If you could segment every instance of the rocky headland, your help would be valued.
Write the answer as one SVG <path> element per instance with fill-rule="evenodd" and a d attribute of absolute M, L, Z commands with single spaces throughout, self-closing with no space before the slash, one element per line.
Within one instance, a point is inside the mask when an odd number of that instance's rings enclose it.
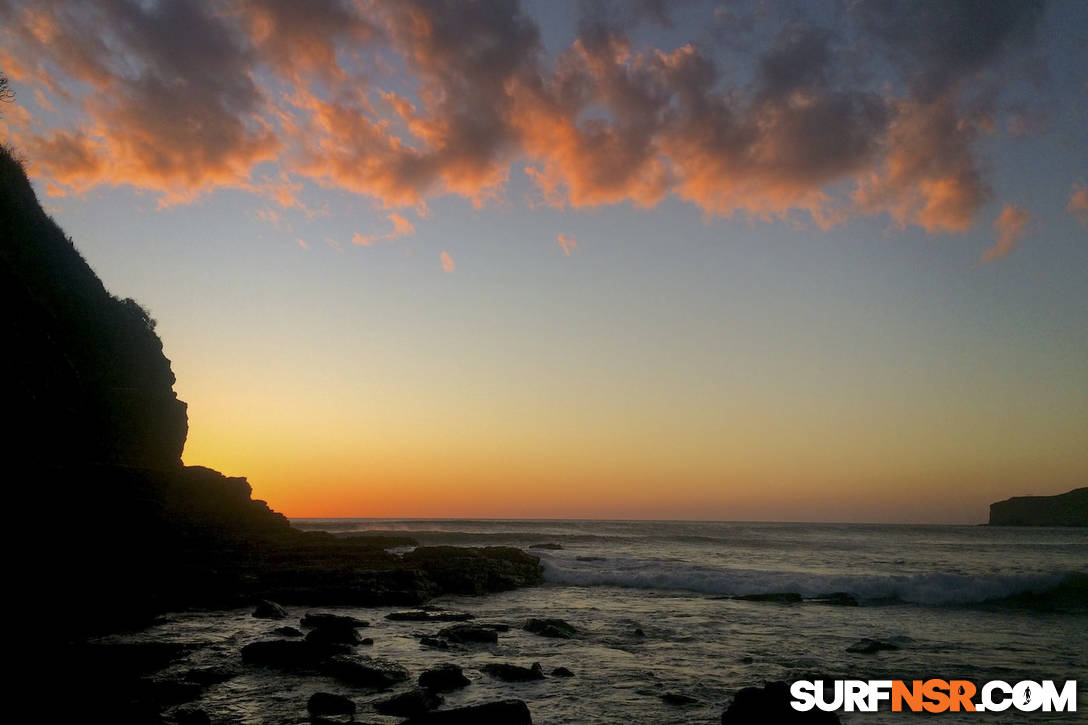
<path fill-rule="evenodd" d="M 1081 487 L 1062 494 L 1050 496 L 1025 496 L 1013 497 L 990 505 L 989 526 L 1067 526 L 1084 527 L 1088 526 L 1088 487 Z"/>
<path fill-rule="evenodd" d="M 6 149 L 0 152 L 0 288 L 3 299 L 3 336 L 11 346 L 0 378 L 11 431 L 4 439 L 9 461 L 15 462 L 16 512 L 39 517 L 49 541 L 33 545 L 33 556 L 22 560 L 43 610 L 68 600 L 72 592 L 95 592 L 75 607 L 63 603 L 64 612 L 50 632 L 61 639 L 138 624 L 161 612 L 194 607 L 234 607 L 261 599 L 320 605 L 418 604 L 442 593 L 482 594 L 541 582 L 539 558 L 511 548 L 418 549 L 403 557 L 385 549 L 415 542 L 366 538 L 337 538 L 325 533 L 298 531 L 262 501 L 253 499 L 249 482 L 207 468 L 182 465 L 181 456 L 187 433 L 186 405 L 173 392 L 175 379 L 150 314 L 134 300 L 111 295 L 63 232 L 42 210 L 18 160 Z"/>

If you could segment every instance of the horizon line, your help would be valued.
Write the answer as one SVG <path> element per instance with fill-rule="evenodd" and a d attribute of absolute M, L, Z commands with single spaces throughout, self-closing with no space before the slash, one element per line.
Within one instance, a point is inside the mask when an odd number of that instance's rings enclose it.
<path fill-rule="evenodd" d="M 912 522 L 908 521 L 890 522 L 770 520 L 725 520 L 679 519 L 611 518 L 515 517 L 369 517 L 361 516 L 290 516 L 283 514 L 290 521 L 390 521 L 421 522 L 426 521 L 449 522 L 583 522 L 646 523 L 726 524 L 783 524 L 828 525 L 883 526 L 989 526 L 988 522 L 975 523 L 927 522 Z"/>

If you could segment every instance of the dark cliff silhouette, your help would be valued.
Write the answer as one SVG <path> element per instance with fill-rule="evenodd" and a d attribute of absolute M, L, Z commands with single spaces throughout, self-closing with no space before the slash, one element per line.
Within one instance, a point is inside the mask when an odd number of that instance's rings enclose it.
<path fill-rule="evenodd" d="M 1088 527 L 1088 487 L 1081 487 L 1060 495 L 1048 496 L 1027 496 L 1013 497 L 990 505 L 989 525 L 998 526 L 1067 526 Z"/>
<path fill-rule="evenodd" d="M 178 468 L 187 432 L 186 404 L 178 400 L 172 388 L 175 380 L 150 316 L 136 301 L 112 296 L 55 223 L 43 213 L 19 163 L 5 150 L 0 155 L 0 300 L 4 312 L 2 332 L 11 353 L 4 356 L 5 409 L 15 433 L 8 442 L 21 456 L 55 464 L 78 462 L 166 468 Z"/>
<path fill-rule="evenodd" d="M 135 301 L 111 295 L 65 235 L 41 208 L 21 166 L 7 148 L 0 151 L 0 287 L 4 348 L 0 387 L 10 434 L 0 437 L 15 476 L 7 488 L 11 509 L 30 529 L 20 540 L 26 548 L 15 557 L 19 585 L 32 616 L 48 623 L 49 636 L 71 641 L 92 632 L 139 624 L 157 613 L 179 608 L 241 606 L 263 597 L 298 604 L 416 604 L 442 592 L 479 593 L 538 583 L 542 577 L 538 558 L 503 547 L 459 550 L 454 568 L 448 552 L 418 548 L 409 558 L 387 553 L 384 541 L 301 532 L 262 501 L 252 499 L 248 481 L 180 462 L 187 431 L 186 407 L 173 392 L 174 377 L 149 314 Z"/>

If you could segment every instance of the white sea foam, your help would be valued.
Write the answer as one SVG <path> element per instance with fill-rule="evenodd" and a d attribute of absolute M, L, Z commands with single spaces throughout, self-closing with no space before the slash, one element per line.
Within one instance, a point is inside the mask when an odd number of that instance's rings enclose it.
<path fill-rule="evenodd" d="M 656 590 L 676 590 L 728 596 L 735 596 L 781 592 L 795 592 L 807 597 L 817 596 L 833 592 L 848 592 L 863 602 L 887 600 L 930 605 L 948 605 L 977 603 L 1028 591 L 1044 592 L 1062 582 L 1063 574 L 1021 574 L 975 575 L 939 572 L 899 575 L 831 574 L 792 571 L 772 571 L 711 567 L 674 562 L 614 558 L 592 562 L 545 560 L 545 579 L 550 582 L 578 586 L 612 586 Z"/>

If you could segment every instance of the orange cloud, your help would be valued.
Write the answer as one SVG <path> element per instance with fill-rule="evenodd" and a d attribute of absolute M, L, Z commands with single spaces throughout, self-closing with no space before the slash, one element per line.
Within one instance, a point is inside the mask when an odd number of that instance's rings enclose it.
<path fill-rule="evenodd" d="M 1081 225 L 1088 226 L 1088 186 L 1083 183 L 1076 183 L 1073 187 L 1067 207 L 1067 211 L 1075 216 L 1075 217 Z"/>
<path fill-rule="evenodd" d="M 393 237 L 405 236 L 414 234 L 416 230 L 412 223 L 399 214 L 395 213 L 390 213 L 387 218 L 393 225 L 393 230 L 391 233 Z"/>
<path fill-rule="evenodd" d="M 161 193 L 165 202 L 186 201 L 220 186 L 247 188 L 254 164 L 275 159 L 282 143 L 263 116 L 264 95 L 253 79 L 250 54 L 207 6 L 185 3 L 164 3 L 152 6 L 123 3 L 107 5 L 77 3 L 24 8 L 14 12 L 3 39 L 38 61 L 31 77 L 47 74 L 47 61 L 91 89 L 78 100 L 84 118 L 72 129 L 58 129 L 25 139 L 34 157 L 32 168 L 60 190 L 80 192 L 98 185 L 131 185 Z M 72 97 L 55 83 L 44 84 L 65 97 Z M 86 33 L 88 27 L 103 28 L 103 33 Z"/>
<path fill-rule="evenodd" d="M 586 207 L 623 203 L 650 208 L 672 195 L 716 216 L 744 212 L 760 220 L 804 214 L 825 228 L 856 214 L 888 214 L 899 226 L 916 225 L 930 232 L 959 232 L 969 228 L 989 193 L 974 146 L 980 131 L 993 124 L 992 109 L 964 110 L 968 78 L 977 85 L 982 70 L 1029 39 L 1039 12 L 1015 2 L 992 23 L 980 25 L 962 14 L 921 10 L 925 23 L 897 7 L 871 4 L 844 18 L 899 75 L 902 85 L 866 80 L 844 61 L 838 32 L 793 23 L 760 43 L 748 79 L 724 73 L 693 43 L 670 50 L 635 47 L 615 17 L 586 15 L 574 41 L 547 66 L 538 27 L 517 3 L 354 2 L 330 0 L 302 5 L 288 0 L 234 0 L 223 5 L 192 3 L 33 3 L 11 0 L 0 12 L 0 59 L 15 79 L 44 88 L 80 112 L 74 122 L 21 138 L 39 175 L 60 194 L 123 183 L 155 191 L 165 203 L 185 202 L 223 186 L 260 194 L 284 207 L 299 207 L 300 179 L 373 197 L 386 208 L 424 207 L 429 197 L 457 194 L 479 205 L 501 196 L 514 162 L 524 169 L 546 204 Z M 352 237 L 358 245 L 412 233 L 410 223 L 398 215 L 389 235 Z M 975 41 L 953 53 L 946 40 L 969 32 Z M 273 163 L 272 182 L 254 180 L 256 166 Z M 378 85 L 393 72 L 395 91 Z"/>
<path fill-rule="evenodd" d="M 56 110 L 53 104 L 41 89 L 35 89 L 34 96 L 36 102 L 42 109 L 53 113 Z"/>
<path fill-rule="evenodd" d="M 360 246 L 370 246 L 380 241 L 389 240 L 404 236 L 408 236 L 414 234 L 416 230 L 414 224 L 399 214 L 394 212 L 387 215 L 386 218 L 392 223 L 393 227 L 392 231 L 382 235 L 376 236 L 365 236 L 355 232 L 353 238 L 353 244 Z"/>
<path fill-rule="evenodd" d="M 444 272 L 451 273 L 456 269 L 455 264 L 451 256 L 446 251 L 442 251 L 440 257 L 441 265 Z"/>
<path fill-rule="evenodd" d="M 250 41 L 263 59 L 281 74 L 297 82 L 307 73 L 318 75 L 327 80 L 340 79 L 345 75 L 337 57 L 338 46 L 348 40 L 364 44 L 378 33 L 377 28 L 359 14 L 357 6 L 335 0 L 300 2 L 293 0 L 242 0 L 237 8 Z"/>
<path fill-rule="evenodd" d="M 101 177 L 105 163 L 101 147 L 81 132 L 74 133 L 62 130 L 54 132 L 50 137 L 32 137 L 29 142 L 29 152 L 33 159 L 32 174 L 49 178 L 56 195 L 63 195 L 65 187 L 82 190 L 95 184 L 86 184 L 86 179 Z"/>
<path fill-rule="evenodd" d="M 1009 254 L 1016 248 L 1016 243 L 1024 235 L 1031 216 L 1029 212 L 1016 206 L 1006 204 L 1001 213 L 994 223 L 994 228 L 997 234 L 996 244 L 982 253 L 981 260 L 985 263 L 989 263 Z"/>
<path fill-rule="evenodd" d="M 975 214 L 990 195 L 970 148 L 977 134 L 974 126 L 960 118 L 951 97 L 943 96 L 927 103 L 911 100 L 899 101 L 887 138 L 887 153 L 882 167 L 869 173 L 854 194 L 854 199 L 860 209 L 867 213 L 887 212 L 898 225 L 916 224 L 929 232 L 962 232 L 971 227 Z"/>
<path fill-rule="evenodd" d="M 557 239 L 557 243 L 562 248 L 564 255 L 569 256 L 571 255 L 571 250 L 577 248 L 577 243 L 573 236 L 569 237 L 562 234 L 558 234 Z"/>
<path fill-rule="evenodd" d="M 31 120 L 31 115 L 25 108 L 15 103 L 5 103 L 0 108 L 0 131 L 3 131 L 8 138 L 21 138 L 21 134 L 25 131 L 30 124 Z"/>

